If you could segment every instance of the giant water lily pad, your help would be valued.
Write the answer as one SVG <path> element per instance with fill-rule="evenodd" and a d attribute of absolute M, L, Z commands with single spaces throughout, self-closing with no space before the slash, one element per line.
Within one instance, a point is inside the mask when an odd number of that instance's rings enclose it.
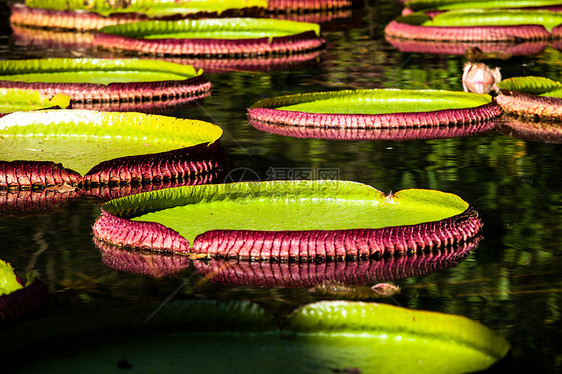
<path fill-rule="evenodd" d="M 115 111 L 152 111 L 173 108 L 210 95 L 211 83 L 201 76 L 202 71 L 197 71 L 191 66 L 153 60 L 125 59 L 97 59 L 85 58 L 75 59 L 55 58 L 53 59 L 9 60 L 0 61 L 0 88 L 21 88 L 37 90 L 44 95 L 64 94 L 71 98 L 70 108 L 79 109 L 99 109 Z"/>
<path fill-rule="evenodd" d="M 498 88 L 500 88 L 500 93 L 496 100 L 503 110 L 516 115 L 530 117 L 537 117 L 541 119 L 562 120 L 562 83 L 547 78 L 528 76 L 526 77 L 517 77 L 504 80 L 498 83 Z"/>
<path fill-rule="evenodd" d="M 209 256 L 243 259 L 292 261 L 376 258 L 386 254 L 402 254 L 430 248 L 437 248 L 468 240 L 479 232 L 481 224 L 475 211 L 458 196 L 433 190 L 405 190 L 388 196 L 367 185 L 344 181 L 273 181 L 194 186 L 168 189 L 116 199 L 104 204 L 102 214 L 93 227 L 97 239 L 116 245 L 183 253 L 195 252 Z"/>
<path fill-rule="evenodd" d="M 42 109 L 58 107 L 65 108 L 69 105 L 70 97 L 62 94 L 55 94 L 51 96 L 43 94 L 40 92 L 35 90 L 0 88 L 0 116 L 17 111 Z"/>
<path fill-rule="evenodd" d="M 399 17 L 389 23 L 385 29 L 385 35 L 391 38 L 455 42 L 464 41 L 483 41 L 490 42 L 535 40 L 548 40 L 559 36 L 562 32 L 562 14 L 550 11 L 528 10 L 453 10 L 436 14 L 432 16 L 421 12 Z"/>
<path fill-rule="evenodd" d="M 217 373 L 248 372 L 261 372 L 265 366 L 272 373 L 309 373 L 350 371 L 368 373 L 395 373 L 400 371 L 422 373 L 447 373 L 472 372 L 485 369 L 506 355 L 510 345 L 502 336 L 478 322 L 461 316 L 402 308 L 378 303 L 352 302 L 320 302 L 307 305 L 296 310 L 288 316 L 284 327 L 280 330 L 274 319 L 256 304 L 244 302 L 222 302 L 193 300 L 185 302 L 171 302 L 160 305 L 142 305 L 123 308 L 108 308 L 90 313 L 73 313 L 73 317 L 58 315 L 7 331 L 0 345 L 2 351 L 11 354 L 2 364 L 17 363 L 19 369 L 24 368 L 26 372 L 57 372 L 63 370 L 74 372 L 104 372 L 115 369 L 115 362 L 126 352 L 127 362 L 133 363 L 135 372 L 173 371 L 178 367 L 189 367 L 192 371 L 205 372 L 212 361 L 212 371 Z M 28 352 L 28 348 L 40 345 L 48 352 L 50 347 L 64 350 L 73 344 L 73 355 L 41 357 L 39 352 L 23 361 L 15 361 L 17 352 Z M 108 341 L 102 333 L 119 331 L 121 338 L 117 341 Z M 228 352 L 227 359 L 217 359 L 217 346 L 224 352 Z M 283 365 L 271 365 L 271 362 L 283 362 Z M 151 339 L 138 339 L 147 335 Z M 77 344 L 84 349 L 76 350 Z M 147 356 L 147 349 L 153 354 Z"/>
<path fill-rule="evenodd" d="M 465 9 L 510 9 L 519 8 L 554 7 L 562 5 L 559 0 L 407 0 L 406 4 L 408 8 L 414 11 L 431 10 L 442 10 Z"/>
<path fill-rule="evenodd" d="M 240 58 L 259 55 L 271 55 L 304 53 L 322 48 L 325 42 L 319 36 L 320 28 L 318 24 L 271 19 L 241 18 L 226 18 L 224 19 L 211 19 L 168 21 L 150 21 L 122 24 L 103 27 L 95 35 L 94 44 L 101 48 L 119 51 L 132 51 L 150 55 L 171 55 L 212 57 L 223 56 L 236 56 Z"/>
<path fill-rule="evenodd" d="M 341 139 L 413 139 L 421 137 L 431 137 L 431 127 L 453 126 L 481 123 L 500 115 L 501 111 L 492 101 L 491 96 L 460 92 L 433 90 L 409 90 L 373 89 L 371 90 L 349 90 L 300 94 L 264 99 L 251 106 L 248 110 L 248 116 L 252 125 L 266 131 L 289 135 L 302 133 L 304 137 L 315 137 Z M 396 134 L 379 133 L 381 129 L 396 130 L 409 129 Z M 470 133 L 467 129 L 460 126 L 456 131 Z M 450 137 L 456 130 L 449 129 Z M 358 133 L 358 129 L 367 133 Z"/>
<path fill-rule="evenodd" d="M 187 179 L 216 170 L 220 165 L 221 156 L 219 141 L 223 131 L 217 126 L 201 121 L 138 113 L 99 112 L 84 110 L 48 110 L 39 112 L 18 112 L 0 118 L 0 158 L 3 162 L 0 184 L 8 187 L 45 186 L 56 183 L 52 177 L 54 167 L 60 171 L 61 165 L 49 164 L 39 169 L 36 162 L 55 161 L 63 164 L 65 172 L 83 175 L 82 183 L 110 184 L 115 183 L 148 182 L 166 179 Z M 23 165 L 20 159 L 32 163 Z"/>
<path fill-rule="evenodd" d="M 256 7 L 266 8 L 268 4 L 267 0 L 200 0 L 178 1 L 154 0 L 130 0 L 125 3 L 117 3 L 105 0 L 99 0 L 90 2 L 86 2 L 79 0 L 26 0 L 26 4 L 30 7 L 57 10 L 73 10 L 86 11 L 100 14 L 104 16 L 117 13 L 141 13 L 153 17 L 179 14 L 210 13 L 220 14 L 228 10 Z"/>

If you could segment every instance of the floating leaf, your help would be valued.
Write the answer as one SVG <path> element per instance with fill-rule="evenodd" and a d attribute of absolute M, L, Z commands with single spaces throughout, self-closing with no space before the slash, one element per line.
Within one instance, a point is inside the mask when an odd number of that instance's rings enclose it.
<path fill-rule="evenodd" d="M 149 158 L 147 166 L 140 171 L 147 174 L 156 173 L 158 169 L 166 167 L 167 160 L 171 157 L 180 158 L 172 152 L 176 151 L 185 153 L 183 159 L 187 165 L 181 164 L 170 170 L 192 173 L 202 173 L 209 170 L 204 161 L 198 167 L 189 163 L 197 160 L 198 152 L 212 158 L 218 147 L 210 147 L 222 136 L 222 131 L 218 126 L 201 121 L 138 113 L 97 112 L 84 110 L 48 110 L 39 112 L 24 112 L 14 113 L 0 118 L 0 159 L 7 161 L 21 160 L 34 161 L 56 161 L 83 175 L 95 165 L 111 159 L 127 157 L 118 163 L 112 162 L 117 174 L 128 175 L 134 179 L 142 181 L 145 177 L 127 169 L 135 159 L 130 156 Z M 106 169 L 104 173 L 106 178 L 110 170 Z M 190 151 L 195 146 L 200 147 Z"/>
<path fill-rule="evenodd" d="M 62 94 L 56 94 L 52 97 L 34 90 L 18 89 L 0 88 L 0 113 L 9 113 L 17 111 L 33 110 L 57 107 L 65 108 L 69 105 L 70 97 Z"/>
<path fill-rule="evenodd" d="M 334 301 L 311 304 L 299 309 L 288 317 L 285 333 L 298 339 L 302 339 L 316 348 L 308 352 L 311 360 L 324 360 L 326 365 L 337 368 L 355 367 L 364 372 L 390 373 L 403 372 L 430 373 L 449 373 L 472 372 L 485 369 L 507 354 L 510 346 L 503 337 L 479 323 L 464 317 L 426 311 L 420 311 L 376 303 Z"/>
<path fill-rule="evenodd" d="M 481 224 L 475 212 L 458 196 L 433 190 L 406 190 L 390 195 L 385 195 L 369 186 L 345 181 L 274 181 L 195 186 L 169 189 L 115 199 L 103 205 L 103 213 L 94 226 L 94 232 L 98 239 L 114 244 L 168 251 L 204 253 L 211 256 L 247 259 L 279 259 L 284 260 L 366 258 L 391 253 L 401 253 L 451 244 L 471 238 L 478 232 Z"/>
<path fill-rule="evenodd" d="M 497 84 L 500 89 L 500 93 L 496 100 L 505 112 L 523 116 L 558 121 L 562 120 L 562 83 L 547 78 L 527 76 L 528 77 L 516 77 L 504 80 Z M 551 130 L 547 129 L 546 134 Z"/>
<path fill-rule="evenodd" d="M 339 129 L 396 129 L 400 128 L 423 129 L 434 126 L 455 125 L 483 122 L 500 115 L 501 111 L 493 102 L 489 95 L 437 90 L 409 90 L 373 89 L 371 90 L 349 90 L 300 94 L 264 99 L 251 106 L 248 110 L 249 121 L 256 127 L 264 127 L 259 124 L 255 125 L 253 121 L 292 126 L 302 126 L 302 132 L 310 132 L 304 127 L 313 127 L 329 134 L 332 128 Z M 348 138 L 353 135 L 340 134 L 342 138 Z M 314 137 L 322 137 L 317 133 Z M 291 131 L 298 132 L 294 127 Z M 412 130 L 411 136 L 416 137 Z"/>
<path fill-rule="evenodd" d="M 489 26 L 510 26 L 543 25 L 550 33 L 554 27 L 562 24 L 562 14 L 556 12 L 544 11 L 534 11 L 512 10 L 507 11 L 497 10 L 461 10 L 459 11 L 449 11 L 438 14 L 430 20 L 423 23 L 423 26 L 437 26 L 460 27 Z"/>
<path fill-rule="evenodd" d="M 133 307 L 107 308 L 90 313 L 76 312 L 70 321 L 67 316 L 55 314 L 30 326 L 24 325 L 6 332 L 0 346 L 4 353 L 21 352 L 37 346 L 64 348 L 69 344 L 84 343 L 80 354 L 62 357 L 52 355 L 38 362 L 38 368 L 55 372 L 63 370 L 78 371 L 86 365 L 97 373 L 115 365 L 115 359 L 123 350 L 136 368 L 156 367 L 167 372 L 186 365 L 194 370 L 204 372 L 212 361 L 212 372 L 260 372 L 269 364 L 268 373 L 308 373 L 349 371 L 367 373 L 394 373 L 398 372 L 437 373 L 473 372 L 485 369 L 506 355 L 509 345 L 503 337 L 479 323 L 462 316 L 400 308 L 382 304 L 358 302 L 320 302 L 304 306 L 290 314 L 281 333 L 272 317 L 256 304 L 245 302 L 218 302 L 210 300 L 192 300 L 181 302 L 171 302 L 160 305 L 142 304 Z M 119 342 L 107 341 L 103 333 L 108 331 L 120 333 Z M 228 353 L 228 360 L 216 360 L 217 348 Z M 101 333 L 102 344 L 91 344 L 96 338 Z M 33 362 L 37 355 L 32 355 L 25 363 Z M 149 342 L 138 337 L 150 337 Z M 146 356 L 147 349 L 151 350 L 152 355 Z M 270 365 L 281 361 L 284 365 Z M 156 363 L 154 357 L 161 358 Z"/>
<path fill-rule="evenodd" d="M 476 42 L 502 42 L 543 41 L 550 40 L 554 34 L 559 35 L 558 26 L 562 24 L 562 14 L 557 12 L 538 10 L 453 10 L 436 14 L 433 18 L 424 13 L 415 13 L 398 17 L 387 25 L 385 29 L 386 38 L 397 39 L 461 42 L 467 41 Z"/>
<path fill-rule="evenodd" d="M 193 20 L 185 19 L 177 21 L 151 21 L 128 23 L 107 26 L 100 29 L 95 35 L 94 44 L 101 48 L 122 51 L 135 51 L 152 55 L 156 54 L 171 55 L 217 57 L 237 56 L 239 58 L 262 55 L 304 53 L 322 48 L 325 43 L 319 36 L 320 28 L 319 24 L 272 19 L 246 18 L 221 18 L 219 19 L 205 19 Z"/>
<path fill-rule="evenodd" d="M 20 88 L 38 90 L 42 95 L 53 96 L 60 93 L 71 97 L 70 107 L 77 109 L 97 109 L 121 111 L 152 111 L 175 107 L 210 95 L 211 83 L 201 76 L 202 70 L 196 71 L 192 66 L 154 60 L 130 59 L 109 59 L 81 58 L 77 59 L 53 58 L 54 59 L 0 60 L 0 87 L 9 88 Z"/>
<path fill-rule="evenodd" d="M 415 11 L 433 9 L 445 10 L 458 9 L 489 9 L 512 8 L 535 7 L 543 7 L 560 5 L 560 0 L 410 0 L 406 2 L 407 7 Z"/>

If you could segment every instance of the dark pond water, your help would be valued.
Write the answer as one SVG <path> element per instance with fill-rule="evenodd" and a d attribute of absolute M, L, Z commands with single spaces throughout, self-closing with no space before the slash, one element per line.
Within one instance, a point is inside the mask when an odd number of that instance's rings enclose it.
<path fill-rule="evenodd" d="M 401 9 L 396 1 L 371 2 L 351 17 L 325 24 L 323 33 L 329 47 L 318 59 L 290 70 L 240 71 L 206 74 L 214 86 L 212 95 L 201 103 L 170 113 L 178 117 L 202 119 L 220 125 L 224 129 L 223 143 L 228 159 L 224 179 L 266 180 L 286 172 L 305 172 L 317 177 L 323 169 L 335 170 L 339 179 L 367 183 L 386 193 L 407 188 L 428 188 L 455 193 L 470 203 L 479 213 L 484 223 L 483 240 L 471 255 L 456 267 L 431 274 L 395 281 L 403 290 L 396 298 L 381 301 L 406 307 L 463 315 L 481 322 L 505 336 L 512 345 L 510 356 L 502 364 L 515 371 L 562 372 L 562 351 L 560 347 L 562 327 L 562 170 L 561 145 L 513 138 L 494 130 L 474 137 L 410 141 L 333 141 L 291 138 L 260 132 L 247 124 L 246 109 L 258 99 L 292 93 L 352 88 L 428 88 L 462 90 L 460 78 L 465 57 L 399 52 L 383 38 L 383 28 Z M 54 213 L 22 217 L 0 216 L 0 258 L 9 262 L 19 271 L 32 271 L 47 284 L 52 296 L 52 313 L 68 314 L 171 299 L 214 298 L 229 300 L 254 300 L 279 317 L 299 305 L 324 298 L 303 288 L 266 288 L 219 285 L 188 268 L 172 277 L 156 279 L 116 271 L 104 265 L 99 249 L 93 244 L 91 227 L 100 213 L 100 207 L 86 198 L 73 201 Z M 548 47 L 541 54 L 491 62 L 501 67 L 503 76 L 539 75 L 561 80 L 562 52 Z M 52 49 L 26 49 L 12 45 L 7 21 L 10 12 L 2 4 L 1 58 L 68 56 L 72 51 Z"/>

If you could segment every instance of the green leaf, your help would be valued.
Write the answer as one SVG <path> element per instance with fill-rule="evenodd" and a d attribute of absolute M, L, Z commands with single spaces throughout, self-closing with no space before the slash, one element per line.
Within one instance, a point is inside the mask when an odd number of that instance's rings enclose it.
<path fill-rule="evenodd" d="M 192 186 L 155 191 L 113 200 L 103 205 L 103 209 L 115 215 L 133 217 L 137 221 L 157 222 L 175 230 L 192 244 L 197 236 L 211 230 L 300 231 L 307 230 L 342 230 L 410 225 L 441 220 L 462 213 L 468 208 L 468 204 L 456 195 L 430 190 L 406 190 L 398 192 L 390 197 L 367 185 L 345 181 L 318 181 L 305 180 L 299 181 L 248 182 L 228 184 Z"/>
<path fill-rule="evenodd" d="M 423 23 L 423 26 L 471 27 L 478 26 L 502 26 L 525 25 L 543 25 L 550 33 L 554 27 L 562 24 L 562 13 L 546 11 L 506 10 L 453 10 L 436 15 L 433 19 Z"/>
<path fill-rule="evenodd" d="M 426 10 L 440 10 L 463 9 L 488 9 L 515 8 L 560 5 L 560 0 L 411 0 L 406 2 L 406 5 L 411 9 L 415 11 Z"/>
<path fill-rule="evenodd" d="M 542 77 L 530 76 L 523 77 L 515 77 L 504 80 L 498 83 L 498 87 L 502 89 L 521 92 L 534 95 L 554 97 L 562 98 L 562 83 L 557 81 Z"/>
<path fill-rule="evenodd" d="M 4 353 L 25 351 L 54 340 L 64 340 L 71 336 L 79 341 L 87 342 L 79 354 L 66 357 L 47 357 L 31 367 L 33 372 L 74 372 L 97 373 L 115 370 L 115 358 L 127 351 L 127 359 L 148 372 L 156 367 L 165 372 L 173 372 L 187 364 L 193 372 L 207 372 L 212 361 L 212 372 L 262 372 L 265 366 L 268 373 L 328 373 L 355 368 L 364 373 L 448 373 L 472 372 L 484 369 L 505 355 L 510 346 L 501 336 L 479 323 L 460 316 L 400 308 L 382 304 L 355 302 L 318 302 L 298 309 L 288 317 L 283 334 L 286 338 L 279 337 L 279 330 L 271 316 L 256 304 L 244 302 L 217 302 L 210 300 L 173 301 L 159 305 L 141 304 L 131 307 L 109 308 L 87 313 L 77 311 L 69 321 L 68 316 L 55 313 L 48 317 L 4 331 L 0 346 Z M 121 337 L 117 342 L 104 340 L 103 344 L 91 344 L 99 335 L 103 339 L 108 331 Z M 217 349 L 228 358 L 217 360 Z M 147 335 L 151 339 L 138 339 Z M 281 361 L 283 365 L 270 365 Z M 160 358 L 155 364 L 154 357 Z"/>
<path fill-rule="evenodd" d="M 182 65 L 164 61 L 137 59 L 108 59 L 86 58 L 75 59 L 59 58 L 49 59 L 11 60 L 0 60 L 0 80 L 5 81 L 39 82 L 50 83 L 89 83 L 104 84 L 130 82 L 148 82 L 178 80 L 185 80 L 202 74 L 202 70 L 196 71 L 192 65 Z"/>
<path fill-rule="evenodd" d="M 95 0 L 91 1 L 77 0 L 26 0 L 26 5 L 37 8 L 61 10 L 84 10 L 106 16 L 115 13 L 142 13 L 151 16 L 163 16 L 173 14 L 185 14 L 201 12 L 214 12 L 221 13 L 226 10 L 231 9 L 237 9 L 253 7 L 267 8 L 268 4 L 268 0 L 157 0 L 130 0 L 122 2 L 116 2 L 108 0 Z"/>
<path fill-rule="evenodd" d="M 175 21 L 146 21 L 106 26 L 100 29 L 99 32 L 123 36 L 150 39 L 164 39 L 168 38 L 185 39 L 240 39 L 287 36 L 294 35 L 308 31 L 313 31 L 319 36 L 320 28 L 319 24 L 273 19 L 243 18 L 218 18 L 214 19 L 207 19 L 191 20 L 187 19 Z"/>
<path fill-rule="evenodd" d="M 38 112 L 22 112 L 10 114 L 0 118 L 0 159 L 7 161 L 19 160 L 36 161 L 55 161 L 83 175 L 100 162 L 119 157 L 165 152 L 204 143 L 209 144 L 221 138 L 222 130 L 217 126 L 203 121 L 182 119 L 164 116 L 135 113 L 100 112 L 84 110 L 68 110 L 49 110 Z"/>
<path fill-rule="evenodd" d="M 286 331 L 297 340 L 301 339 L 314 346 L 314 350 L 308 352 L 311 360 L 324 359 L 328 366 L 360 368 L 362 372 L 393 373 L 401 372 L 414 373 L 457 373 L 483 370 L 507 354 L 510 346 L 503 337 L 477 322 L 461 316 L 425 311 L 419 311 L 376 303 L 334 301 L 336 302 L 321 302 L 305 306 L 288 316 Z"/>
<path fill-rule="evenodd" d="M 18 282 L 16 273 L 10 264 L 0 259 L 0 296 L 10 294 L 18 290 L 24 287 Z"/>
<path fill-rule="evenodd" d="M 430 90 L 404 90 L 382 89 L 374 89 L 370 90 L 350 90 L 327 92 L 312 93 L 292 95 L 259 101 L 251 107 L 266 107 L 289 111 L 300 111 L 314 113 L 369 114 L 378 114 L 412 112 L 422 112 L 440 110 L 476 107 L 490 103 L 492 99 L 490 95 L 450 91 Z"/>
<path fill-rule="evenodd" d="M 22 89 L 0 88 L 0 113 L 9 113 L 17 111 L 33 110 L 57 107 L 66 108 L 70 102 L 70 97 L 62 94 L 57 94 L 51 97 L 34 90 Z"/>

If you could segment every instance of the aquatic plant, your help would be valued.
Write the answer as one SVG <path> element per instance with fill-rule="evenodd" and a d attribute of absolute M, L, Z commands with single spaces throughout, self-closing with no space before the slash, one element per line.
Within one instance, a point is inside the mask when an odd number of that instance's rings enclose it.
<path fill-rule="evenodd" d="M 489 120 L 501 115 L 501 109 L 493 102 L 491 96 L 460 92 L 431 90 L 370 89 L 372 90 L 349 90 L 300 94 L 264 99 L 257 102 L 248 109 L 248 116 L 251 124 L 258 129 L 284 135 L 330 139 L 357 140 L 376 139 L 399 140 L 439 137 L 465 136 L 486 130 L 494 126 Z"/>
<path fill-rule="evenodd" d="M 0 116 L 17 111 L 42 109 L 59 107 L 60 108 L 65 108 L 69 105 L 70 97 L 62 94 L 47 95 L 35 90 L 28 89 L 8 88 L 0 88 Z"/>
<path fill-rule="evenodd" d="M 201 121 L 138 113 L 99 112 L 84 110 L 48 110 L 39 112 L 19 112 L 0 117 L 0 159 L 4 160 L 1 165 L 0 188 L 23 188 L 46 187 L 63 184 L 72 186 L 124 184 L 139 182 L 150 183 L 171 180 L 187 180 L 217 171 L 222 165 L 223 155 L 219 140 L 223 132 L 218 126 Z M 44 161 L 56 160 L 58 164 Z"/>
<path fill-rule="evenodd" d="M 161 369 L 187 362 L 192 369 L 204 370 L 214 358 L 213 371 L 224 372 L 234 367 L 249 371 L 261 371 L 266 363 L 285 361 L 283 365 L 271 365 L 268 371 L 274 373 L 331 371 L 393 373 L 401 371 L 423 373 L 448 372 L 472 372 L 485 369 L 507 355 L 510 345 L 501 335 L 478 322 L 462 316 L 403 308 L 380 303 L 340 301 L 326 301 L 309 304 L 299 308 L 287 315 L 281 328 L 271 315 L 255 303 L 243 302 L 220 302 L 212 300 L 192 300 L 188 301 L 174 301 L 157 305 L 146 303 L 128 307 L 113 307 L 91 313 L 75 313 L 70 321 L 67 316 L 54 316 L 33 326 L 35 333 L 30 335 L 28 326 L 22 326 L 7 332 L 0 345 L 4 353 L 16 352 L 31 346 L 43 345 L 47 341 L 57 343 L 46 346 L 63 349 L 69 344 L 79 344 L 97 359 L 88 361 L 91 369 L 93 363 L 114 362 L 113 343 L 103 339 L 103 332 L 120 331 L 119 350 L 126 349 L 129 355 L 146 356 L 145 345 L 139 344 L 139 332 L 151 333 L 151 352 L 159 356 L 171 351 L 181 351 L 181 358 L 158 364 Z M 84 367 L 83 355 L 65 359 L 57 358 L 48 364 L 53 368 L 63 364 L 65 368 Z M 228 360 L 216 360 L 216 346 L 230 353 Z M 98 336 L 104 344 L 92 345 Z M 52 327 L 60 318 L 66 318 L 65 322 Z M 141 366 L 145 362 L 140 358 L 135 363 Z M 78 335 L 75 324 L 81 327 Z"/>
<path fill-rule="evenodd" d="M 524 77 L 516 77 L 503 80 L 498 85 L 500 92 L 496 100 L 504 111 L 517 115 L 527 117 L 533 117 L 558 121 L 562 120 L 562 83 L 557 81 L 542 77 L 537 77 L 528 76 Z"/>
<path fill-rule="evenodd" d="M 197 71 L 191 66 L 186 66 L 164 61 L 132 59 L 108 59 L 86 58 L 71 59 L 61 58 L 50 58 L 52 59 L 0 60 L 0 88 L 21 88 L 35 90 L 50 97 L 61 94 L 71 97 L 69 108 L 76 109 L 94 109 L 110 111 L 133 111 L 153 112 L 171 109 L 210 95 L 211 83 L 202 76 L 202 70 Z"/>
<path fill-rule="evenodd" d="M 400 255 L 425 250 L 442 248 L 466 241 L 478 234 L 481 224 L 477 214 L 469 205 L 457 196 L 437 191 L 411 189 L 385 195 L 369 186 L 348 181 L 272 181 L 193 186 L 168 189 L 130 196 L 110 201 L 102 205 L 102 213 L 93 227 L 94 235 L 99 239 L 114 245 L 149 249 L 155 251 L 204 254 L 211 257 L 248 260 L 299 261 L 347 260 L 377 258 L 387 255 Z"/>
<path fill-rule="evenodd" d="M 386 38 L 400 39 L 459 42 L 466 41 L 477 42 L 481 41 L 490 42 L 512 42 L 528 40 L 536 41 L 541 40 L 549 40 L 560 37 L 562 33 L 562 13 L 547 11 L 515 10 L 492 10 L 466 9 L 464 10 L 453 10 L 431 15 L 420 12 L 398 17 L 385 27 L 385 34 Z"/>
<path fill-rule="evenodd" d="M 94 45 L 99 48 L 113 51 L 128 52 L 136 52 L 148 55 L 208 57 L 229 57 L 246 58 L 254 56 L 290 55 L 308 52 L 324 48 L 325 41 L 319 37 L 320 27 L 316 24 L 270 19 L 240 18 L 220 19 L 185 20 L 173 21 L 149 21 L 107 26 L 100 29 L 94 36 Z"/>

